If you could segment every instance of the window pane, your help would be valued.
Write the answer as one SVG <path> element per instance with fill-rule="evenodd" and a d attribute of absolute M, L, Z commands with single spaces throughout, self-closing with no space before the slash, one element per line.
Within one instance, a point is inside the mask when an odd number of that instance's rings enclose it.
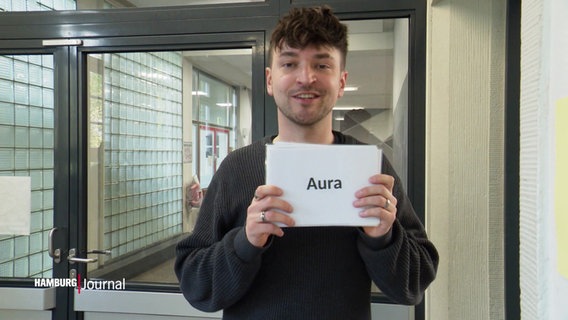
<path fill-rule="evenodd" d="M 53 121 L 54 117 L 53 102 L 53 94 L 46 99 L 43 95 L 43 90 L 53 90 L 45 85 L 53 83 L 53 59 L 51 55 L 21 56 L 0 56 L 0 180 L 4 176 L 25 176 L 31 178 L 31 223 L 29 236 L 0 235 L 0 277 L 18 277 L 29 278 L 52 277 L 52 259 L 47 258 L 47 235 L 53 224 L 54 161 L 53 157 L 54 139 Z"/>
<path fill-rule="evenodd" d="M 88 276 L 113 280 L 124 278 L 134 281 L 177 283 L 172 266 L 175 255 L 175 244 L 193 228 L 199 204 L 190 201 L 192 183 L 202 180 L 201 166 L 208 164 L 200 161 L 199 152 L 210 152 L 212 173 L 231 149 L 245 144 L 242 140 L 238 145 L 235 132 L 240 130 L 235 124 L 239 122 L 250 131 L 250 106 L 242 119 L 236 121 L 237 95 L 235 86 L 246 92 L 246 86 L 250 84 L 250 72 L 243 72 L 246 80 L 232 80 L 231 85 L 219 79 L 214 69 L 219 66 L 225 75 L 227 68 L 219 65 L 219 59 L 229 60 L 223 50 L 214 50 L 218 58 L 204 62 L 204 58 L 212 56 L 211 52 L 138 52 L 107 54 L 92 54 L 88 56 L 89 159 L 88 186 L 88 249 L 102 249 L 110 251 L 110 255 L 100 256 L 97 263 L 88 265 Z M 213 110 L 208 116 L 214 115 L 214 126 L 200 120 L 200 96 L 195 89 L 201 82 L 203 91 L 208 92 L 207 103 Z M 243 59 L 249 59 L 242 67 L 250 70 L 252 50 L 248 49 Z M 210 139 L 202 142 L 198 136 L 207 129 L 211 132 Z M 213 72 L 202 79 L 196 68 L 203 68 Z"/>
<path fill-rule="evenodd" d="M 77 5 L 78 9 L 103 9 L 126 8 L 158 7 L 173 6 L 183 6 L 208 5 L 242 3 L 246 3 L 265 2 L 265 0 L 164 0 L 160 1 L 148 0 L 111 1 L 99 0 L 77 0 Z"/>
<path fill-rule="evenodd" d="M 349 29 L 349 50 L 346 66 L 349 75 L 344 96 L 338 100 L 337 104 L 333 111 L 333 129 L 352 136 L 366 143 L 378 145 L 392 162 L 405 187 L 407 179 L 407 162 L 408 80 L 408 19 L 379 19 L 369 20 L 345 21 Z"/>
<path fill-rule="evenodd" d="M 407 183 L 408 115 L 408 42 L 408 19 L 372 20 L 345 21 L 349 29 L 349 51 L 346 64 L 346 68 L 349 74 L 344 96 L 339 100 L 333 111 L 333 128 L 366 143 L 378 145 L 392 164 L 405 187 Z M 379 291 L 373 284 L 373 292 Z"/>
<path fill-rule="evenodd" d="M 98 264 L 89 265 L 90 276 L 104 276 L 107 271 L 101 267 L 113 264 L 127 256 L 137 252 L 152 244 L 160 242 L 182 232 L 181 220 L 182 200 L 182 125 L 181 54 L 177 52 L 160 52 L 156 53 L 130 53 L 90 55 L 88 59 L 89 95 L 89 169 L 88 175 L 89 191 L 89 246 L 93 249 L 108 249 L 112 255 L 99 258 Z"/>
<path fill-rule="evenodd" d="M 207 188 L 212 177 L 221 162 L 229 151 L 235 147 L 236 141 L 233 139 L 229 140 L 229 133 L 234 139 L 236 131 L 235 114 L 238 107 L 236 93 L 236 89 L 228 84 L 204 73 L 195 68 L 193 73 L 196 77 L 197 81 L 194 85 L 194 101 L 197 112 L 196 117 L 199 128 L 200 145 L 204 147 L 201 150 L 199 157 L 199 177 L 202 187 Z"/>
<path fill-rule="evenodd" d="M 2 1 L 0 0 L 0 11 L 42 11 L 65 10 L 76 10 L 77 5 L 75 0 L 6 0 Z"/>

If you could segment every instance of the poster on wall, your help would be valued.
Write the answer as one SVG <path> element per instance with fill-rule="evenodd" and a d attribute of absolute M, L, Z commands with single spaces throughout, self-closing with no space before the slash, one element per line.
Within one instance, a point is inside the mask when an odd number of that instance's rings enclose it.
<path fill-rule="evenodd" d="M 0 179 L 0 201 L 2 204 L 0 207 L 0 235 L 30 235 L 31 211 L 31 177 L 2 176 Z"/>
<path fill-rule="evenodd" d="M 183 145 L 183 163 L 191 163 L 192 161 L 192 142 L 184 142 Z"/>

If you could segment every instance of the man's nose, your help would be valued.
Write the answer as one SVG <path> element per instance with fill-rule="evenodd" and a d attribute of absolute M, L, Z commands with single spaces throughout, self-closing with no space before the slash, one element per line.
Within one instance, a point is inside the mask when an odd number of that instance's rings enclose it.
<path fill-rule="evenodd" d="M 310 65 L 306 65 L 299 68 L 297 78 L 297 82 L 303 84 L 309 84 L 313 83 L 317 80 L 316 73 L 313 67 L 309 66 Z"/>

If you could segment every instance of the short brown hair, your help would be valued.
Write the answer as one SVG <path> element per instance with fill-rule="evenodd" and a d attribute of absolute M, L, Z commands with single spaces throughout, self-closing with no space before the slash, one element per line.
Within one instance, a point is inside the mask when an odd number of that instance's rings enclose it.
<path fill-rule="evenodd" d="M 347 26 L 341 23 L 337 17 L 333 14 L 332 9 L 328 6 L 324 6 L 305 8 L 292 8 L 288 14 L 280 19 L 272 34 L 270 44 L 270 59 L 272 59 L 272 54 L 276 49 L 281 50 L 285 44 L 291 48 L 302 49 L 311 45 L 335 48 L 341 52 L 341 67 L 344 68 L 347 54 L 348 41 L 347 40 Z"/>

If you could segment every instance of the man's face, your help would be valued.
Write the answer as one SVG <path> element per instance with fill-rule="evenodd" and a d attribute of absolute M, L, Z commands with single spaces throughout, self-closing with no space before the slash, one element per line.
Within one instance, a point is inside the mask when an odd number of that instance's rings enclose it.
<path fill-rule="evenodd" d="M 284 45 L 282 50 L 274 49 L 271 67 L 266 69 L 267 89 L 269 95 L 273 96 L 281 114 L 289 121 L 296 125 L 305 126 L 311 126 L 331 116 L 331 111 L 337 101 L 343 94 L 347 76 L 347 72 L 341 70 L 341 54 L 337 49 L 329 47 L 319 47 L 312 46 L 302 49 L 291 48 Z"/>

